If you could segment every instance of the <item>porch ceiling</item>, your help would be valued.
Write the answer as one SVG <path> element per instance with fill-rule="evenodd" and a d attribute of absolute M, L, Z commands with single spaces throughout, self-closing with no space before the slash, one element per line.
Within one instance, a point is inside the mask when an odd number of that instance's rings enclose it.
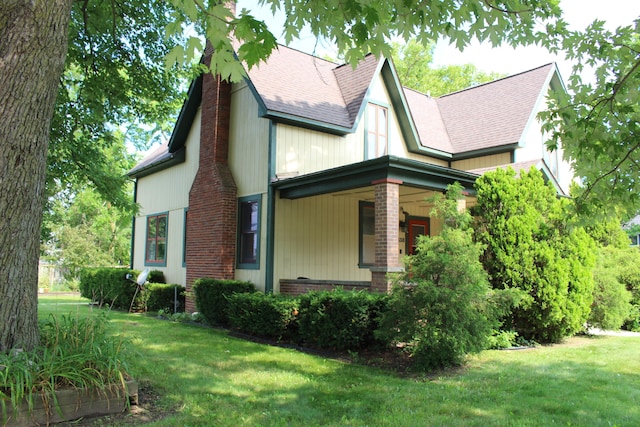
<path fill-rule="evenodd" d="M 341 192 L 359 189 L 366 192 L 373 182 L 382 179 L 393 179 L 403 181 L 401 196 L 411 197 L 412 193 L 410 187 L 420 190 L 415 192 L 415 197 L 424 197 L 424 190 L 444 191 L 447 186 L 455 182 L 459 182 L 469 194 L 474 194 L 473 186 L 476 178 L 480 175 L 444 167 L 392 156 L 385 156 L 379 158 L 305 175 L 272 182 L 272 186 L 279 191 L 281 198 L 294 199 L 324 194 Z"/>

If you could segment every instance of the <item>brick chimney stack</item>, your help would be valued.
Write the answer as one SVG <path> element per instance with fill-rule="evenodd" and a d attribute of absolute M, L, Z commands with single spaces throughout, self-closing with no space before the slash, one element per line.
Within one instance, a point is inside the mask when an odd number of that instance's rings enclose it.
<path fill-rule="evenodd" d="M 228 164 L 230 115 L 231 111 L 231 83 L 209 73 L 203 75 L 201 113 L 199 167 L 189 194 L 189 209 L 187 213 L 186 252 L 187 291 L 191 290 L 195 279 L 206 277 L 222 279 L 233 279 L 235 274 L 237 195 L 236 185 Z M 196 310 L 195 301 L 187 297 L 186 310 L 191 313 Z M 211 50 L 208 59 L 204 58 L 207 65 L 210 58 Z"/>

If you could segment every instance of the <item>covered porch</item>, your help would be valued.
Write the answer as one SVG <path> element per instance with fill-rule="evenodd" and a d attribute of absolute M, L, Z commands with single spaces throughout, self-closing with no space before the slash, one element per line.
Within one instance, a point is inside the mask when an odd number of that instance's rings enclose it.
<path fill-rule="evenodd" d="M 429 217 L 433 205 L 426 200 L 436 193 L 443 193 L 448 185 L 457 182 L 464 186 L 466 197 L 461 208 L 472 205 L 475 201 L 473 185 L 478 175 L 408 159 L 386 156 L 317 173 L 274 181 L 272 185 L 278 196 L 275 205 L 274 253 L 273 268 L 275 292 L 298 294 L 313 290 L 325 290 L 337 287 L 385 292 L 391 288 L 386 273 L 403 271 L 402 257 L 414 251 L 417 237 L 424 234 L 431 235 L 438 234 L 441 228 L 440 220 Z"/>

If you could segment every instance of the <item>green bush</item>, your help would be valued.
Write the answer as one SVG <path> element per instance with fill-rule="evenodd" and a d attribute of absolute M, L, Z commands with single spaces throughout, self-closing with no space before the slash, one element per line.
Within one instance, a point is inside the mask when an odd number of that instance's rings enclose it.
<path fill-rule="evenodd" d="M 126 361 L 129 357 L 127 349 L 127 342 L 120 336 L 115 336 L 111 333 L 106 314 L 84 318 L 63 315 L 58 317 L 52 315 L 47 320 L 39 322 L 40 332 L 40 345 L 32 351 L 0 353 L 0 401 L 1 413 L 0 420 L 4 426 L 8 416 L 26 399 L 31 408 L 36 399 L 42 399 L 37 393 L 43 393 L 46 399 L 55 402 L 54 391 L 63 387 L 80 388 L 94 388 L 99 391 L 114 385 L 124 391 L 124 380 L 130 378 Z"/>
<path fill-rule="evenodd" d="M 295 298 L 283 295 L 257 293 L 235 293 L 228 297 L 228 308 L 227 312 L 230 326 L 248 334 L 279 340 L 283 339 L 287 340 L 292 338 L 295 333 L 295 323 L 299 301 Z"/>
<path fill-rule="evenodd" d="M 208 323 L 223 326 L 229 326 L 227 313 L 228 303 L 228 296 L 237 293 L 247 293 L 256 292 L 255 286 L 250 282 L 246 282 L 234 280 L 224 280 L 209 278 L 202 278 L 196 280 L 193 287 L 195 295 L 195 300 L 198 311 L 204 316 Z"/>
<path fill-rule="evenodd" d="M 164 275 L 163 271 L 159 270 L 151 270 L 148 275 L 147 280 L 150 283 L 155 283 L 166 284 L 165 276 Z"/>
<path fill-rule="evenodd" d="M 305 344 L 317 347 L 341 351 L 348 350 L 357 350 L 377 343 L 374 333 L 377 327 L 377 317 L 384 306 L 387 298 L 386 294 L 371 293 L 364 291 L 346 291 L 338 289 L 333 291 L 311 292 L 299 296 L 300 302 L 298 321 L 298 329 L 299 339 Z"/>
<path fill-rule="evenodd" d="M 182 285 L 158 283 L 148 283 L 145 286 L 143 291 L 146 311 L 152 311 L 154 312 L 163 309 L 164 311 L 174 313 L 174 301 L 176 294 L 176 287 L 177 289 L 177 297 L 178 301 L 177 308 L 177 312 L 184 312 L 185 308 L 185 291 Z"/>
<path fill-rule="evenodd" d="M 589 319 L 589 324 L 598 328 L 615 330 L 620 329 L 631 313 L 631 304 L 632 294 L 626 288 L 625 284 L 621 283 L 619 279 L 625 267 L 624 263 L 625 259 L 624 254 L 626 250 L 611 246 L 600 248 L 596 269 L 594 269 L 594 279 L 595 283 L 594 294 L 591 312 Z"/>
<path fill-rule="evenodd" d="M 81 270 L 79 288 L 82 296 L 91 300 L 101 305 L 105 304 L 109 305 L 114 309 L 124 309 L 128 310 L 131 306 L 134 295 L 136 295 L 136 299 L 133 303 L 134 306 L 144 306 L 144 296 L 142 292 L 136 293 L 137 285 L 127 278 L 128 273 L 134 278 L 140 273 L 137 271 L 124 268 L 90 268 Z"/>
<path fill-rule="evenodd" d="M 473 242 L 470 227 L 470 214 L 458 212 L 457 201 L 461 196 L 461 186 L 455 185 L 449 188 L 446 199 L 434 197 L 435 209 L 431 214 L 443 218 L 444 225 L 440 236 L 423 236 L 419 239 L 416 254 L 406 258 L 405 273 L 394 275 L 394 285 L 387 306 L 381 317 L 377 336 L 389 343 L 395 348 L 401 346 L 411 354 L 415 370 L 429 370 L 461 364 L 467 354 L 478 352 L 485 348 L 489 336 L 497 324 L 493 316 L 495 311 L 490 305 L 490 290 L 486 274 L 479 260 L 481 247 Z"/>
<path fill-rule="evenodd" d="M 477 201 L 474 213 L 478 218 L 476 230 L 476 241 L 485 246 L 482 262 L 490 278 L 492 287 L 496 289 L 520 289 L 527 295 L 505 320 L 507 329 L 514 329 L 522 338 L 545 342 L 556 342 L 581 330 L 588 318 L 593 296 L 593 281 L 592 270 L 595 260 L 595 243 L 584 229 L 575 225 L 568 200 L 558 198 L 553 186 L 545 184 L 541 173 L 533 168 L 528 172 L 521 171 L 518 179 L 511 168 L 506 171 L 500 169 L 485 174 L 476 181 Z"/>

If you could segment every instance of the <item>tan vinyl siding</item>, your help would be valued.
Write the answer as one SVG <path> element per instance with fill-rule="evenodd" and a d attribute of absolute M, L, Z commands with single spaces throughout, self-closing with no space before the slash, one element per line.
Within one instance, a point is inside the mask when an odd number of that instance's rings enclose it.
<path fill-rule="evenodd" d="M 238 191 L 238 197 L 252 195 L 266 192 L 268 179 L 269 120 L 258 117 L 258 105 L 252 92 L 246 84 L 235 86 L 232 94 L 229 155 L 229 163 Z"/>
<path fill-rule="evenodd" d="M 406 156 L 409 159 L 419 161 L 424 163 L 431 164 L 444 167 L 449 167 L 449 164 L 447 160 L 443 160 L 420 154 L 408 152 L 407 151 Z"/>
<path fill-rule="evenodd" d="M 455 169 L 467 171 L 476 169 L 485 168 L 503 165 L 511 163 L 511 154 L 508 152 L 498 154 L 479 157 L 456 161 L 452 162 L 451 167 Z"/>
<path fill-rule="evenodd" d="M 318 280 L 336 280 L 367 281 L 371 279 L 370 270 L 358 268 L 358 198 L 324 195 L 294 200 L 278 199 L 276 209 L 276 225 L 274 279 L 274 286 L 278 286 L 280 279 L 288 279 L 302 277 Z"/>
<path fill-rule="evenodd" d="M 163 271 L 167 282 L 184 285 L 186 281 L 186 270 L 183 265 L 184 219 L 184 210 L 188 205 L 188 195 L 198 167 L 200 128 L 200 113 L 195 118 L 186 145 L 186 155 L 185 162 L 145 177 L 138 179 L 137 190 L 137 201 L 141 208 L 136 217 L 135 224 L 135 251 L 133 263 L 134 268 L 140 270 L 147 269 L 144 265 L 146 238 L 146 216 L 164 212 L 168 212 L 167 262 L 165 267 L 148 267 Z"/>
<path fill-rule="evenodd" d="M 358 162 L 363 160 L 364 144 L 363 130 L 362 125 L 355 133 L 344 136 L 339 136 L 283 124 L 278 124 L 276 128 L 277 150 L 276 175 L 282 177 L 288 177 L 306 174 Z"/>

